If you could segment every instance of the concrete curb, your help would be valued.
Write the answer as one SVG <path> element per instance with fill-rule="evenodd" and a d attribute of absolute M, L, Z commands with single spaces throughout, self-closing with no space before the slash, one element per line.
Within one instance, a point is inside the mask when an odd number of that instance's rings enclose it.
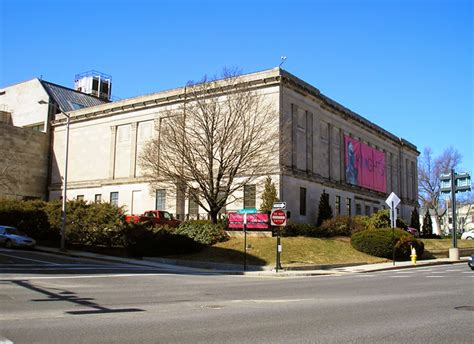
<path fill-rule="evenodd" d="M 417 265 L 414 265 L 409 262 L 396 262 L 396 266 L 390 265 L 393 263 L 383 263 L 373 264 L 363 263 L 331 264 L 307 266 L 290 267 L 281 270 L 277 273 L 272 266 L 247 266 L 248 271 L 242 271 L 242 264 L 226 264 L 209 262 L 184 261 L 172 259 L 152 257 L 141 260 L 120 257 L 108 256 L 94 253 L 79 251 L 61 251 L 58 249 L 41 246 L 37 246 L 35 250 L 45 252 L 73 257 L 78 257 L 106 261 L 130 264 L 140 266 L 154 267 L 172 271 L 178 273 L 202 273 L 234 275 L 241 275 L 259 277 L 298 277 L 328 275 L 340 275 L 350 273 L 369 273 L 373 272 L 404 269 L 421 267 L 462 263 L 467 262 L 467 257 L 463 257 L 458 261 L 451 261 L 447 258 L 419 261 Z M 190 262 L 190 266 L 185 264 Z"/>

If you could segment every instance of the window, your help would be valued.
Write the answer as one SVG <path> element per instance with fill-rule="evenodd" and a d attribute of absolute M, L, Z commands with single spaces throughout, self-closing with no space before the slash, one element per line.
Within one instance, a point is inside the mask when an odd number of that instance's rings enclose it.
<path fill-rule="evenodd" d="M 166 190 L 164 189 L 159 189 L 157 190 L 156 191 L 156 198 L 155 209 L 158 210 L 162 210 L 166 209 Z"/>
<path fill-rule="evenodd" d="M 244 188 L 244 204 L 243 208 L 246 209 L 251 208 L 255 208 L 256 206 L 256 185 L 252 184 L 253 185 L 245 185 Z"/>
<path fill-rule="evenodd" d="M 300 215 L 305 216 L 306 216 L 306 188 L 300 187 Z"/>
<path fill-rule="evenodd" d="M 117 192 L 111 192 L 110 195 L 110 203 L 113 205 L 118 206 L 118 201 L 119 193 Z"/>
<path fill-rule="evenodd" d="M 190 195 L 189 197 L 188 204 L 188 213 L 191 215 L 198 215 L 199 213 L 199 206 L 196 200 L 196 198 Z"/>
<path fill-rule="evenodd" d="M 78 110 L 86 107 L 87 106 L 78 103 L 72 102 L 70 102 L 70 104 L 73 110 Z"/>
<path fill-rule="evenodd" d="M 341 197 L 339 196 L 335 196 L 335 207 L 336 215 L 340 215 L 341 213 Z"/>
<path fill-rule="evenodd" d="M 101 201 L 101 199 L 102 195 L 100 194 L 95 194 L 95 203 L 100 203 Z"/>
<path fill-rule="evenodd" d="M 77 195 L 76 200 L 81 201 L 85 200 L 84 199 L 84 195 Z"/>
<path fill-rule="evenodd" d="M 365 208 L 365 215 L 369 216 L 370 214 L 370 208 L 371 210 L 370 206 L 366 205 Z"/>
<path fill-rule="evenodd" d="M 98 79 L 94 78 L 93 77 L 92 84 L 92 90 L 97 91 L 99 90 L 99 83 Z"/>
<path fill-rule="evenodd" d="M 347 198 L 346 201 L 346 214 L 350 216 L 352 211 L 351 199 L 349 198 Z"/>
<path fill-rule="evenodd" d="M 362 213 L 362 209 L 361 204 L 357 203 L 356 206 L 356 215 L 361 215 Z"/>

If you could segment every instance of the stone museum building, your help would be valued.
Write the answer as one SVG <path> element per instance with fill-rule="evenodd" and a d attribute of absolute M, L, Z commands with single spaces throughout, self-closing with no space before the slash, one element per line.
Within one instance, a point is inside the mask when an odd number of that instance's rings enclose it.
<path fill-rule="evenodd" d="M 271 158 L 278 168 L 271 176 L 277 188 L 280 200 L 286 202 L 293 222 L 312 223 L 316 222 L 320 195 L 328 192 L 333 214 L 368 215 L 386 206 L 384 201 L 392 191 L 400 197 L 399 216 L 408 221 L 412 210 L 417 204 L 418 189 L 417 182 L 417 148 L 405 139 L 396 136 L 325 96 L 318 89 L 280 68 L 269 70 L 244 75 L 239 78 L 270 104 L 278 117 L 279 141 L 280 153 Z M 57 108 L 50 117 L 56 115 L 51 124 L 51 130 L 44 130 L 51 139 L 51 145 L 45 189 L 48 193 L 42 198 L 56 199 L 61 197 L 65 162 L 66 119 L 59 111 L 67 112 L 70 117 L 68 184 L 67 198 L 110 202 L 125 207 L 128 213 L 141 213 L 146 210 L 155 209 L 167 210 L 181 218 L 203 216 L 204 212 L 192 201 L 178 196 L 166 189 L 153 189 L 145 177 L 138 161 L 143 148 L 149 140 L 158 135 L 160 118 L 164 117 L 167 110 L 179 107 L 185 99 L 185 87 L 117 101 L 109 102 L 111 82 L 104 87 L 95 85 L 96 94 L 87 91 L 88 79 L 80 78 L 76 82 L 76 90 L 61 88 L 61 96 L 48 92 L 28 97 L 32 108 L 30 115 L 34 117 L 38 111 L 45 111 L 38 104 L 50 103 L 49 109 Z M 252 184 L 241 189 L 237 201 L 227 206 L 226 211 L 258 207 L 266 175 L 262 175 Z M 11 110 L 11 117 L 15 119 L 15 104 L 5 101 L 7 93 L 20 92 L 13 87 L 0 89 L 0 105 Z M 25 128 L 31 122 L 12 123 Z M 42 123 L 46 129 L 49 122 L 35 119 L 36 123 Z M 1 142 L 3 151 L 8 143 Z M 99 85 L 105 80 L 99 77 Z M 88 103 L 93 98 L 96 104 Z M 76 101 L 70 100 L 74 94 Z"/>

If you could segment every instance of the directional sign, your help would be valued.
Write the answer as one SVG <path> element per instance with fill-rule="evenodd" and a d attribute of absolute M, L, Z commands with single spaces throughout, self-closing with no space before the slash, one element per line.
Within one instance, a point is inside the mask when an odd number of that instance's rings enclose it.
<path fill-rule="evenodd" d="M 276 226 L 286 226 L 286 222 L 287 218 L 286 216 L 286 212 L 280 209 L 276 209 L 272 211 L 270 217 L 271 221 L 271 225 Z"/>
<path fill-rule="evenodd" d="M 386 204 L 392 209 L 392 205 L 395 209 L 397 207 L 400 202 L 400 199 L 393 191 L 386 200 Z"/>
<path fill-rule="evenodd" d="M 286 209 L 286 202 L 274 202 L 272 208 L 275 209 Z"/>

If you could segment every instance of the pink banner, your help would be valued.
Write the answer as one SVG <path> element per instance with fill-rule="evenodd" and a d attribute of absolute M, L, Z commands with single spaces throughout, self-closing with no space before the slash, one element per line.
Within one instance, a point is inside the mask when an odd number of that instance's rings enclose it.
<path fill-rule="evenodd" d="M 373 149 L 367 145 L 361 142 L 362 169 L 361 184 L 364 188 L 374 189 L 374 168 L 373 153 Z"/>
<path fill-rule="evenodd" d="M 346 174 L 346 182 L 353 185 L 357 185 L 366 188 L 382 192 L 386 192 L 385 159 L 385 154 L 367 145 L 345 135 L 345 152 Z"/>
<path fill-rule="evenodd" d="M 360 173 L 361 167 L 361 161 L 360 142 L 352 138 L 345 136 L 345 152 L 346 174 L 346 179 L 347 183 L 355 185 L 361 185 Z"/>
<path fill-rule="evenodd" d="M 256 213 L 252 214 L 247 214 L 247 229 L 252 230 L 269 229 L 268 221 L 269 223 L 268 215 L 263 213 Z M 243 229 L 244 221 L 244 214 L 230 213 L 228 215 L 228 229 Z"/>
<path fill-rule="evenodd" d="M 381 192 L 386 192 L 386 184 L 385 163 L 385 154 L 382 152 L 375 150 L 373 150 L 374 162 L 374 189 Z"/>

